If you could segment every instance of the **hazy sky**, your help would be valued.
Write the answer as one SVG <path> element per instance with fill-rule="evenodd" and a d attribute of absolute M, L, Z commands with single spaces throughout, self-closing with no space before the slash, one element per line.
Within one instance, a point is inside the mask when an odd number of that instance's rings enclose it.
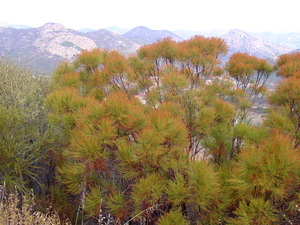
<path fill-rule="evenodd" d="M 2 0 L 0 11 L 0 22 L 4 22 L 27 25 L 34 27 L 38 27 L 48 22 L 60 23 L 69 28 L 77 29 L 84 28 L 88 28 L 99 29 L 114 26 L 125 28 L 131 28 L 142 25 L 152 29 L 166 29 L 170 30 L 185 29 L 189 29 L 199 31 L 207 29 L 241 29 L 245 31 L 260 31 L 300 32 L 300 23 L 299 0 L 209 0 L 146 0 L 148 1 L 140 0 Z"/>

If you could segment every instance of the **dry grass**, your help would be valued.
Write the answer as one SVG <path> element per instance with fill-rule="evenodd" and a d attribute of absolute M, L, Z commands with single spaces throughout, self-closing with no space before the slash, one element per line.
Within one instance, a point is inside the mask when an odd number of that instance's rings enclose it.
<path fill-rule="evenodd" d="M 33 197 L 28 197 L 22 196 L 16 193 L 6 194 L 3 186 L 0 186 L 0 225 L 56 225 L 61 224 L 58 215 L 54 212 L 43 213 L 33 210 L 35 204 L 34 203 Z"/>

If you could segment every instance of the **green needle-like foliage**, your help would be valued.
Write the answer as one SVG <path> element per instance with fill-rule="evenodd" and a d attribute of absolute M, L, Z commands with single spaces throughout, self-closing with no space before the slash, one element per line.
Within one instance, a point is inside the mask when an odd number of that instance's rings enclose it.
<path fill-rule="evenodd" d="M 123 193 L 119 192 L 116 192 L 114 193 L 108 197 L 107 203 L 109 210 L 114 217 L 115 217 L 118 222 L 123 221 L 126 219 L 129 213 L 129 206 L 126 204 L 128 204 L 126 201 L 125 196 Z"/>
<path fill-rule="evenodd" d="M 278 218 L 276 215 L 276 211 L 272 206 L 269 201 L 265 201 L 264 199 L 258 198 L 252 198 L 248 204 L 246 201 L 241 202 L 238 208 L 234 213 L 235 213 L 237 217 L 228 221 L 228 224 L 235 225 L 247 224 L 248 225 L 257 225 L 274 224 L 278 223 Z"/>
<path fill-rule="evenodd" d="M 163 191 L 165 187 L 165 180 L 159 175 L 154 173 L 144 178 L 142 178 L 134 185 L 133 190 L 132 198 L 135 205 L 137 209 L 141 211 L 149 207 L 154 205 L 159 204 L 159 200 L 163 197 Z"/>
<path fill-rule="evenodd" d="M 189 223 L 183 216 L 181 212 L 178 210 L 176 211 L 172 211 L 166 214 L 165 214 L 159 219 L 158 224 L 161 225 L 174 225 L 172 224 L 181 225 L 188 225 Z"/>
<path fill-rule="evenodd" d="M 288 138 L 276 133 L 269 138 L 263 141 L 263 143 L 258 147 L 253 147 L 242 151 L 239 157 L 232 181 L 233 188 L 241 198 L 259 197 L 266 198 L 274 201 L 282 199 L 288 195 L 289 191 L 293 189 L 293 186 L 298 184 L 299 180 L 299 170 L 300 166 L 299 159 L 299 152 L 293 148 L 293 142 Z"/>
<path fill-rule="evenodd" d="M 104 197 L 101 191 L 101 188 L 97 186 L 93 186 L 90 191 L 86 197 L 86 201 L 85 206 L 86 210 L 88 211 L 90 216 L 99 215 L 103 207 L 104 201 Z"/>
<path fill-rule="evenodd" d="M 187 200 L 189 196 L 189 191 L 187 182 L 181 174 L 177 174 L 176 173 L 175 178 L 173 181 L 169 181 L 166 190 L 167 195 L 168 193 L 168 199 L 176 206 L 180 206 L 181 204 L 186 203 Z"/>
<path fill-rule="evenodd" d="M 232 177 L 229 181 L 232 190 L 231 199 L 233 196 L 234 201 L 239 201 L 243 200 L 253 202 L 253 208 L 249 205 L 242 204 L 243 209 L 238 209 L 238 214 L 242 213 L 243 210 L 250 210 L 249 213 L 253 210 L 260 210 L 258 211 L 248 217 L 253 218 L 258 217 L 255 213 L 263 213 L 264 209 L 263 208 L 255 209 L 255 207 L 272 207 L 271 211 L 275 210 L 279 212 L 277 219 L 281 219 L 285 217 L 285 214 L 290 215 L 292 219 L 295 214 L 291 211 L 291 207 L 294 207 L 293 203 L 290 199 L 295 199 L 300 183 L 300 160 L 299 149 L 294 149 L 294 144 L 291 138 L 284 136 L 276 131 L 268 138 L 264 139 L 260 145 L 258 146 L 247 147 L 241 151 L 236 165 L 233 171 Z M 265 212 L 267 217 L 271 217 L 270 221 L 273 221 L 274 215 L 273 213 L 269 214 Z M 263 204 L 255 206 L 256 203 Z M 258 223 L 263 225 L 263 222 Z"/>
<path fill-rule="evenodd" d="M 201 208 L 205 210 L 209 210 L 211 206 L 217 202 L 218 198 L 218 193 L 220 192 L 220 188 L 217 174 L 213 170 L 205 161 L 197 162 L 190 162 L 190 167 L 188 172 L 189 178 L 189 190 L 190 196 L 189 201 L 191 204 L 195 204 Z"/>

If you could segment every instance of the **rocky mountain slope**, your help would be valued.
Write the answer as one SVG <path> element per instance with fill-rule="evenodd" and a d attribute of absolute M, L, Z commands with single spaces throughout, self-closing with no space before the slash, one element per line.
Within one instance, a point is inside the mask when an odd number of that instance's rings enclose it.
<path fill-rule="evenodd" d="M 38 28 L 32 28 L 20 29 L 8 27 L 0 27 L 0 56 L 13 57 L 21 62 L 39 70 L 49 73 L 53 70 L 60 61 L 65 60 L 72 60 L 81 50 L 89 50 L 95 48 L 99 48 L 113 50 L 117 50 L 126 55 L 134 53 L 142 45 L 149 44 L 166 37 L 170 37 L 176 41 L 184 40 L 178 35 L 166 30 L 152 30 L 148 28 L 140 26 L 121 34 L 104 29 L 94 31 L 84 32 L 69 29 L 60 24 L 52 23 L 48 23 Z M 200 33 L 194 32 L 193 35 L 199 34 L 206 36 L 218 36 L 224 39 L 229 46 L 229 53 L 224 60 L 228 59 L 230 55 L 236 52 L 246 52 L 255 56 L 268 59 L 273 60 L 279 55 L 293 51 L 297 45 L 295 45 L 299 37 L 295 34 L 286 40 L 294 44 L 282 46 L 275 42 L 266 42 L 261 38 L 251 35 L 240 30 L 233 30 L 229 31 L 215 32 L 209 31 Z M 181 31 L 185 38 L 188 38 L 188 32 Z M 120 30 L 122 28 L 112 28 L 112 30 L 116 29 Z"/>
<path fill-rule="evenodd" d="M 39 36 L 39 29 L 18 29 L 7 27 L 9 28 L 0 28 L 0 55 L 6 57 L 11 57 L 15 58 L 23 64 L 29 65 L 31 67 L 37 66 L 39 70 L 45 70 L 47 71 L 53 68 L 55 65 L 61 58 L 50 53 L 44 52 L 37 46 L 34 44 L 36 40 Z"/>
<path fill-rule="evenodd" d="M 16 58 L 21 62 L 42 71 L 49 72 L 53 70 L 58 63 L 63 60 L 71 60 L 82 50 L 89 50 L 95 48 L 99 48 L 113 50 L 117 50 L 125 54 L 132 54 L 141 46 L 119 35 L 106 30 L 101 30 L 85 33 L 69 29 L 60 24 L 52 23 L 48 23 L 43 26 L 38 28 L 19 29 L 8 27 L 4 27 L 0 28 L 0 55 L 7 57 L 12 57 Z"/>
<path fill-rule="evenodd" d="M 86 33 L 84 36 L 93 40 L 97 47 L 104 49 L 117 50 L 121 52 L 126 55 L 134 53 L 140 46 L 140 45 L 124 37 L 112 32 L 105 29 L 99 29 L 101 30 Z"/>
<path fill-rule="evenodd" d="M 65 59 L 71 59 L 75 55 L 79 53 L 82 49 L 89 50 L 98 47 L 93 40 L 82 35 L 82 34 L 72 30 L 65 28 L 62 24 L 57 24 L 49 23 L 37 29 L 37 35 L 35 41 L 34 39 L 33 45 L 38 48 L 42 52 L 44 52 L 50 55 L 50 57 L 55 55 Z"/>
<path fill-rule="evenodd" d="M 291 51 L 291 48 L 285 47 L 282 46 L 277 44 L 265 42 L 259 38 L 255 37 L 240 30 L 234 29 L 223 35 L 221 37 L 225 40 L 229 47 L 229 51 L 228 56 L 229 56 L 234 53 L 239 52 L 245 52 L 252 55 L 262 58 L 268 59 L 272 61 L 273 60 L 275 60 L 277 56 L 288 52 Z"/>

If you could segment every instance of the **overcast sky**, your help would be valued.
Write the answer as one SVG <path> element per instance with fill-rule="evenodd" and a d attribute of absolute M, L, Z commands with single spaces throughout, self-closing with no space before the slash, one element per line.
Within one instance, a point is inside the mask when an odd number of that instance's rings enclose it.
<path fill-rule="evenodd" d="M 142 25 L 152 29 L 160 29 L 175 30 L 180 29 L 200 31 L 207 29 L 240 29 L 246 31 L 255 31 L 260 32 L 264 31 L 283 32 L 300 32 L 300 0 L 205 0 L 207 1 L 199 0 L 133 0 L 2 0 L 0 11 L 0 22 L 5 22 L 26 25 L 33 27 L 38 27 L 48 22 L 60 23 L 69 28 L 75 29 L 88 28 L 99 29 L 114 26 L 131 29 L 131 28 Z"/>

